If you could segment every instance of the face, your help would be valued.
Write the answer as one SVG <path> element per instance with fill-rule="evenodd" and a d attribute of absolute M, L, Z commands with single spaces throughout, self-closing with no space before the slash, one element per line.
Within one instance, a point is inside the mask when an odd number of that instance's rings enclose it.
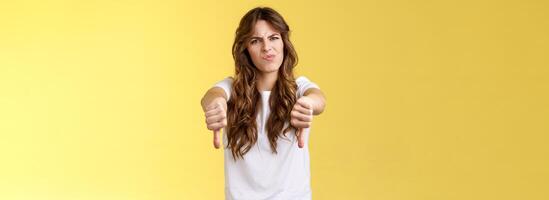
<path fill-rule="evenodd" d="M 273 28 L 269 23 L 264 20 L 259 20 L 254 27 L 254 32 L 251 38 L 247 44 L 247 50 L 250 55 L 253 62 L 256 67 L 263 73 L 268 73 L 277 72 L 282 64 L 284 52 L 283 51 L 284 44 L 280 33 Z"/>

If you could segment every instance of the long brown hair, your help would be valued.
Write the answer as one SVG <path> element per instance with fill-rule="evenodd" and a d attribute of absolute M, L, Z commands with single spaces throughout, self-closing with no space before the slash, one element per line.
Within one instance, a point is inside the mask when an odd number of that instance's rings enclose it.
<path fill-rule="evenodd" d="M 228 106 L 227 113 L 228 123 L 226 128 L 228 141 L 227 148 L 230 148 L 234 159 L 241 158 L 248 152 L 257 141 L 257 132 L 256 119 L 258 108 L 260 102 L 260 94 L 257 88 L 257 83 L 260 71 L 253 63 L 249 54 L 246 48 L 248 42 L 253 33 L 254 27 L 257 21 L 264 20 L 280 33 L 283 41 L 284 49 L 283 61 L 278 71 L 278 77 L 269 98 L 269 104 L 271 112 L 267 121 L 266 129 L 272 152 L 276 154 L 277 140 L 281 134 L 285 136 L 287 131 L 296 130 L 289 122 L 291 110 L 297 99 L 296 95 L 297 87 L 293 73 L 293 69 L 297 64 L 298 59 L 297 54 L 292 44 L 289 39 L 290 30 L 288 25 L 280 14 L 271 8 L 265 7 L 257 7 L 246 13 L 241 20 L 239 26 L 236 31 L 236 34 L 232 49 L 233 58 L 235 62 L 235 73 L 232 93 L 227 105 Z M 287 121 L 288 126 L 284 127 Z"/>

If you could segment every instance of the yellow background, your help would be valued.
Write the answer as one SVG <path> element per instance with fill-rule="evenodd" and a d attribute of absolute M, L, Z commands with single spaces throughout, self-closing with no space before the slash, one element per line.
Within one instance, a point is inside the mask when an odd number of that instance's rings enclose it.
<path fill-rule="evenodd" d="M 0 6 L 0 200 L 44 199 L 67 200 L 135 200 L 217 199 L 224 198 L 223 152 L 212 147 L 210 132 L 206 130 L 199 102 L 204 92 L 217 81 L 232 74 L 234 68 L 230 50 L 238 20 L 251 8 L 261 5 L 272 6 L 284 16 L 293 30 L 292 39 L 300 57 L 297 74 L 306 76 L 321 86 L 328 98 L 326 112 L 315 118 L 310 141 L 313 199 L 423 200 L 460 199 L 549 199 L 549 79 L 549 4 L 545 1 L 300 1 L 165 1 L 106 0 L 102 1 L 1 1 Z"/>

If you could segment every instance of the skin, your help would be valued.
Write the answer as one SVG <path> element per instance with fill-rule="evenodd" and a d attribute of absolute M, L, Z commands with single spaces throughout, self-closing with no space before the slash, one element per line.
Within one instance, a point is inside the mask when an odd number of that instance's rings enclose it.
<path fill-rule="evenodd" d="M 273 28 L 269 23 L 263 20 L 259 20 L 254 27 L 254 34 L 247 44 L 247 50 L 254 64 L 260 71 L 257 87 L 259 91 L 270 91 L 273 87 L 278 77 L 278 71 L 283 61 L 284 51 L 284 45 L 280 33 Z M 314 116 L 323 113 L 325 106 L 325 98 L 321 90 L 314 88 L 306 90 L 302 97 L 298 99 L 296 103 L 292 109 L 290 123 L 297 128 L 298 142 L 298 147 L 303 149 L 304 145 L 302 130 L 310 127 Z M 202 108 L 205 113 L 206 123 L 208 129 L 213 131 L 214 135 L 213 142 L 215 148 L 219 148 L 220 144 L 219 131 L 227 125 L 227 119 L 226 115 L 227 107 L 227 95 L 221 88 L 213 87 L 207 91 L 201 101 Z"/>

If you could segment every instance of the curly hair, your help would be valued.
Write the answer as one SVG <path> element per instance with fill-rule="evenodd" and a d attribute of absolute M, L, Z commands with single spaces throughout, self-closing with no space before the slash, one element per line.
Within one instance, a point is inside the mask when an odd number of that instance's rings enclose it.
<path fill-rule="evenodd" d="M 269 98 L 269 105 L 271 112 L 267 121 L 266 127 L 268 139 L 273 153 L 277 154 L 277 139 L 282 135 L 286 136 L 286 132 L 297 129 L 289 123 L 287 127 L 285 122 L 289 122 L 291 111 L 293 106 L 297 100 L 296 94 L 297 86 L 293 72 L 293 68 L 297 65 L 298 57 L 293 45 L 289 39 L 290 29 L 288 25 L 280 14 L 271 8 L 265 7 L 257 7 L 246 13 L 241 20 L 239 26 L 236 31 L 236 35 L 232 48 L 232 53 L 235 64 L 235 73 L 231 95 L 227 105 L 227 137 L 228 141 L 227 148 L 230 148 L 234 159 L 241 158 L 248 152 L 257 141 L 257 132 L 256 118 L 261 96 L 257 88 L 257 84 L 260 71 L 254 64 L 246 48 L 246 45 L 253 34 L 255 23 L 260 20 L 264 20 L 280 33 L 283 43 L 283 61 L 278 71 L 278 77 Z"/>

